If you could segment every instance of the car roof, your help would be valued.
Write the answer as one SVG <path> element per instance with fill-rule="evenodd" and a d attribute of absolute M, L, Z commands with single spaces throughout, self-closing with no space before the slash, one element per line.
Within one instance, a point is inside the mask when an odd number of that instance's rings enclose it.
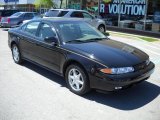
<path fill-rule="evenodd" d="M 38 13 L 36 12 L 18 12 L 21 13 Z"/>
<path fill-rule="evenodd" d="M 79 18 L 64 18 L 66 19 L 59 17 L 56 17 L 52 18 L 41 18 L 33 20 L 30 21 L 43 21 L 56 22 L 64 22 L 69 21 L 71 22 L 76 21 L 80 21 L 84 22 L 83 19 Z"/>
<path fill-rule="evenodd" d="M 71 9 L 51 9 L 49 10 L 53 10 L 66 11 L 84 11 L 87 12 L 85 10 L 81 10 Z"/>

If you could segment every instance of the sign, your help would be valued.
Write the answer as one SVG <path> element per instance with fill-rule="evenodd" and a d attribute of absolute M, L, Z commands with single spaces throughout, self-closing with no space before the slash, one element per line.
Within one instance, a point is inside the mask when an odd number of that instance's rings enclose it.
<path fill-rule="evenodd" d="M 12 2 L 18 2 L 20 0 L 4 0 L 5 3 Z"/>
<path fill-rule="evenodd" d="M 69 9 L 73 9 L 80 10 L 81 8 L 80 7 L 80 3 L 75 3 L 73 4 L 69 4 L 68 7 Z"/>
<path fill-rule="evenodd" d="M 145 15 L 146 7 L 146 0 L 102 0 L 102 2 L 100 4 L 100 13 L 114 14 L 118 14 L 120 11 L 120 14 L 133 15 Z"/>
<path fill-rule="evenodd" d="M 156 11 L 154 14 L 154 18 L 153 16 L 154 20 L 153 18 L 154 22 L 155 23 L 160 23 L 160 11 Z"/>

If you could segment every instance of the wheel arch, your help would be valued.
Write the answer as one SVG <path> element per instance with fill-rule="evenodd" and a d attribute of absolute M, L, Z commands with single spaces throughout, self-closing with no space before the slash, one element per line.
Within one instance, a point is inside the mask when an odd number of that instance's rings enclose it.
<path fill-rule="evenodd" d="M 65 73 L 67 69 L 67 67 L 73 64 L 77 64 L 79 66 L 83 69 L 87 76 L 88 78 L 88 74 L 86 69 L 83 64 L 82 65 L 79 61 L 71 59 L 69 60 L 68 60 L 64 63 L 62 71 L 63 76 L 65 77 Z"/>
<path fill-rule="evenodd" d="M 12 41 L 11 44 L 11 49 L 13 45 L 16 44 L 16 45 L 18 44 L 14 41 Z"/>
<path fill-rule="evenodd" d="M 106 31 L 106 26 L 102 23 L 101 22 L 98 26 L 98 30 L 100 26 L 103 26 L 105 31 Z"/>

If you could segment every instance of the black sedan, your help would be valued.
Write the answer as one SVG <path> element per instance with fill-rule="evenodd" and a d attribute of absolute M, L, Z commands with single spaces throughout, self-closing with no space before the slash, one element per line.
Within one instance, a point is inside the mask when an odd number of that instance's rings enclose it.
<path fill-rule="evenodd" d="M 64 77 L 67 83 L 69 89 L 73 92 L 79 95 L 84 94 L 93 88 L 100 90 L 110 91 L 114 91 L 126 88 L 133 85 L 145 80 L 148 79 L 153 72 L 155 65 L 149 60 L 149 56 L 147 54 L 136 48 L 123 43 L 108 39 L 108 38 L 94 28 L 88 24 L 80 20 L 74 19 L 69 19 L 56 18 L 52 19 L 46 19 L 32 20 L 28 22 L 17 28 L 13 28 L 9 30 L 9 34 L 8 43 L 11 49 L 14 61 L 18 64 L 25 60 L 35 63 Z"/>

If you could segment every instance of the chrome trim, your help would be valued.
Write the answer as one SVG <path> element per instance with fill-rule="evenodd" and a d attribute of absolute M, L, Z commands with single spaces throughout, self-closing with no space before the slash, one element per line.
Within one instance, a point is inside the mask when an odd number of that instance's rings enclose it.
<path fill-rule="evenodd" d="M 91 59 L 90 58 L 75 52 L 67 49 L 65 49 L 61 47 L 60 48 L 60 44 L 56 47 L 59 48 L 72 53 L 80 56 L 92 61 L 97 63 L 105 67 L 105 68 L 109 68 L 107 66 L 95 60 Z M 34 40 L 42 43 L 47 44 L 47 43 L 40 41 L 36 40 L 33 36 L 32 40 L 33 38 Z M 28 36 L 17 33 L 13 32 L 13 33 L 18 34 L 23 36 L 28 37 Z M 49 43 L 48 45 L 50 45 Z"/>
<path fill-rule="evenodd" d="M 56 48 L 59 48 L 72 53 L 80 56 L 92 61 L 97 63 L 105 67 L 106 68 L 107 68 L 109 67 L 93 59 L 90 59 L 90 58 L 75 52 L 64 48 L 58 47 Z"/>

